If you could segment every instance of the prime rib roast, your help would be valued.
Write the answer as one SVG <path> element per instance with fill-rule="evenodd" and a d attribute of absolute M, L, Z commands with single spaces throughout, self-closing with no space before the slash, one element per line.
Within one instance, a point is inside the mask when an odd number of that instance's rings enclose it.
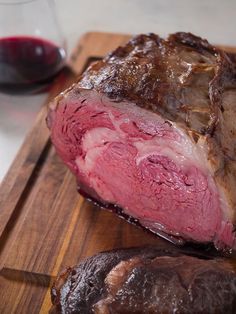
<path fill-rule="evenodd" d="M 133 38 L 125 45 L 108 54 L 104 59 L 93 64 L 81 75 L 76 83 L 56 98 L 52 105 L 47 119 L 52 141 L 59 155 L 77 177 L 79 189 L 89 198 L 128 217 L 155 233 L 177 242 L 186 241 L 206 243 L 212 242 L 219 249 L 233 248 L 235 244 L 236 174 L 236 75 L 235 64 L 227 54 L 211 45 L 205 40 L 188 33 L 175 33 L 164 39 L 154 34 L 140 35 Z"/>
<path fill-rule="evenodd" d="M 236 273 L 231 263 L 226 259 L 210 259 L 183 254 L 173 250 L 169 251 L 163 251 L 157 248 L 144 248 L 122 249 L 101 253 L 90 258 L 73 268 L 69 268 L 58 277 L 52 289 L 52 298 L 53 306 L 50 314 L 60 313 L 69 314 L 81 313 L 86 314 L 126 314 L 130 313 L 143 314 L 152 314 L 157 313 L 164 314 L 229 314 L 236 313 Z"/>

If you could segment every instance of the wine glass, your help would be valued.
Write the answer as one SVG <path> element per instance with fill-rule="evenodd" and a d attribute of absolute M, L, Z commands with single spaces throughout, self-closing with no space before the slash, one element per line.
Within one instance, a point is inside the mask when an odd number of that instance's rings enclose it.
<path fill-rule="evenodd" d="M 66 56 L 65 42 L 60 29 L 56 15 L 55 4 L 54 0 L 8 0 L 0 1 L 0 91 L 11 94 L 16 93 L 34 93 L 43 90 L 63 68 L 65 64 Z"/>

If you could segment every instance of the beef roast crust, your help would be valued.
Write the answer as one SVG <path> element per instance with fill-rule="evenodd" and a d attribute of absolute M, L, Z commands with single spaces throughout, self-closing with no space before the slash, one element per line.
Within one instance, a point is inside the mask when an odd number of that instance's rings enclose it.
<path fill-rule="evenodd" d="M 166 41 L 155 34 L 135 36 L 126 46 L 118 48 L 104 59 L 91 66 L 82 76 L 77 83 L 79 87 L 97 90 L 118 101 L 128 100 L 134 102 L 139 106 L 161 114 L 168 119 L 182 123 L 199 134 L 205 134 L 213 131 L 219 119 L 219 112 L 221 99 L 222 81 L 226 87 L 233 83 L 235 89 L 235 78 L 233 70 L 233 65 L 226 54 L 212 46 L 206 41 L 189 33 L 178 33 L 170 35 Z M 192 96 L 196 97 L 195 102 Z"/>
<path fill-rule="evenodd" d="M 81 313 L 85 314 L 94 313 L 100 314 L 119 313 L 167 313 L 179 313 L 183 314 L 192 313 L 234 313 L 236 309 L 236 274 L 229 262 L 223 259 L 211 259 L 189 256 L 175 250 L 163 250 L 153 247 L 138 248 L 115 250 L 98 254 L 86 260 L 79 265 L 68 270 L 59 276 L 52 289 L 52 295 L 53 307 L 50 313 Z"/>

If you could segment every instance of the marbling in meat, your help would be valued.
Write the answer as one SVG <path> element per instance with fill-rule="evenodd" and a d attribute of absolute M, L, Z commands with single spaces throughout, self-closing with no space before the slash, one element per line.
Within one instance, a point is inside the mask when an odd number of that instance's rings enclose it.
<path fill-rule="evenodd" d="M 162 236 L 190 241 L 206 243 L 213 242 L 217 248 L 232 248 L 235 244 L 235 235 L 234 231 L 236 202 L 236 164 L 235 160 L 236 146 L 236 70 L 230 58 L 205 40 L 188 33 L 177 33 L 170 36 L 165 40 L 154 34 L 136 36 L 124 46 L 118 48 L 103 59 L 94 64 L 79 78 L 77 83 L 56 98 L 52 105 L 48 118 L 52 141 L 59 155 L 77 177 L 79 187 L 90 197 L 104 206 L 122 209 L 123 213 L 136 219 L 141 225 Z"/>

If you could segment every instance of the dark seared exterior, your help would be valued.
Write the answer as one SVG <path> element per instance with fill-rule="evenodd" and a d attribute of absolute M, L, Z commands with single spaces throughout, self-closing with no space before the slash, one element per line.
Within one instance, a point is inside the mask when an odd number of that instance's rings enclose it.
<path fill-rule="evenodd" d="M 131 313 L 158 313 L 205 314 L 236 313 L 236 275 L 229 261 L 222 259 L 204 259 L 181 254 L 176 251 L 161 250 L 157 248 L 136 248 L 134 249 L 124 249 L 101 253 L 86 260 L 79 265 L 64 272 L 57 280 L 52 289 L 52 295 L 53 307 L 50 313 L 81 313 L 85 314 L 94 313 L 101 314 L 118 313 L 122 314 Z"/>
<path fill-rule="evenodd" d="M 233 69 L 233 65 L 226 54 L 212 46 L 207 41 L 188 33 L 177 33 L 169 36 L 167 41 L 154 34 L 135 36 L 125 47 L 120 47 L 106 57 L 89 68 L 79 80 L 78 87 L 97 90 L 118 101 L 129 100 L 142 107 L 158 113 L 173 121 L 181 122 L 198 133 L 203 134 L 214 130 L 219 119 L 219 111 L 222 99 L 220 94 L 226 85 L 228 88 L 231 84 L 235 89 L 235 73 Z"/>

